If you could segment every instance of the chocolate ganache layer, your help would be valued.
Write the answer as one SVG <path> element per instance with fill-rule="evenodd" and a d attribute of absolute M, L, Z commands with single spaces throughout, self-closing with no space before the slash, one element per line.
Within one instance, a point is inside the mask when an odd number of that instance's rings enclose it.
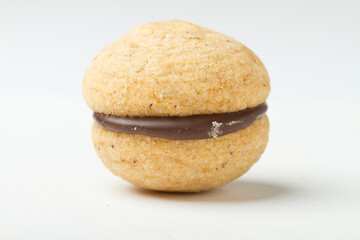
<path fill-rule="evenodd" d="M 255 107 L 246 109 L 241 111 L 219 114 L 212 114 L 196 115 L 181 117 L 122 117 L 110 115 L 106 115 L 101 113 L 94 113 L 95 122 L 104 128 L 115 131 L 125 133 L 133 133 L 157 137 L 182 140 L 191 139 L 199 139 L 214 138 L 231 133 L 244 128 L 250 125 L 256 120 L 264 115 L 267 109 L 267 104 L 264 103 Z"/>

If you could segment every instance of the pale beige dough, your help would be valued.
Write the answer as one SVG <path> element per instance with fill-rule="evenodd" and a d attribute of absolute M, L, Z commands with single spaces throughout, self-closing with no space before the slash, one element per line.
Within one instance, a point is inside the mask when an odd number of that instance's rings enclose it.
<path fill-rule="evenodd" d="M 216 138 L 193 140 L 176 140 L 146 136 L 137 134 L 131 134 L 121 133 L 105 129 L 94 123 L 92 127 L 92 136 L 95 149 L 107 168 L 115 174 L 129 182 L 140 187 L 153 190 L 176 192 L 195 192 L 214 189 L 223 185 L 237 178 L 249 170 L 252 165 L 258 160 L 265 149 L 268 140 L 269 126 L 267 115 L 255 121 L 250 127 Z"/>
<path fill-rule="evenodd" d="M 270 91 L 270 86 L 268 73 L 260 59 L 250 50 L 245 46 L 232 38 L 211 30 L 187 22 L 177 21 L 168 21 L 145 24 L 135 27 L 121 38 L 105 47 L 92 62 L 86 72 L 83 81 L 83 95 L 88 105 L 96 112 L 121 116 L 184 116 L 198 114 L 220 113 L 238 111 L 261 104 L 266 100 Z"/>

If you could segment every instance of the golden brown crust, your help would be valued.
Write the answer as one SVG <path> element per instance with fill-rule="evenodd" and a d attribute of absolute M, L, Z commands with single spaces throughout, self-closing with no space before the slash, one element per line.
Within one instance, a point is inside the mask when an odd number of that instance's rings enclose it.
<path fill-rule="evenodd" d="M 99 156 L 107 167 L 115 174 L 132 183 L 140 187 L 153 190 L 168 191 L 195 192 L 214 189 L 223 185 L 237 178 L 243 174 L 258 160 L 265 149 L 268 140 L 269 124 L 267 116 L 263 116 L 248 127 L 239 131 L 216 138 L 196 140 L 174 140 L 147 136 L 136 134 L 129 134 L 116 132 L 105 129 L 94 123 L 92 130 L 92 135 L 95 148 Z"/>
<path fill-rule="evenodd" d="M 150 23 L 135 27 L 128 33 L 113 43 L 104 48 L 93 61 L 87 70 L 83 82 L 83 95 L 88 105 L 96 112 L 121 116 L 184 116 L 198 114 L 204 114 L 232 112 L 259 105 L 265 101 L 270 91 L 269 76 L 263 64 L 257 56 L 245 46 L 233 39 L 224 35 L 190 23 L 178 21 Z"/>

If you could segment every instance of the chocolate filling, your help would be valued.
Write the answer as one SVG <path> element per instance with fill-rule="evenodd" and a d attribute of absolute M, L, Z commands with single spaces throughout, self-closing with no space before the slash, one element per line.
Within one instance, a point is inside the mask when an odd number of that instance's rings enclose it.
<path fill-rule="evenodd" d="M 110 115 L 106 115 L 101 113 L 94 113 L 94 118 L 96 123 L 105 128 L 111 130 L 124 133 L 133 133 L 164 138 L 185 140 L 186 139 L 199 139 L 214 138 L 231 133 L 244 128 L 250 125 L 256 120 L 264 115 L 267 109 L 267 104 L 264 103 L 253 108 L 249 108 L 241 111 L 221 114 L 196 115 L 181 117 L 122 117 Z"/>

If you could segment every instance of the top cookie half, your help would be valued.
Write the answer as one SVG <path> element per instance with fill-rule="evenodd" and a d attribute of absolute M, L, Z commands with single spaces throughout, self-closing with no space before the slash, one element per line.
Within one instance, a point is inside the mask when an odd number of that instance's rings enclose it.
<path fill-rule="evenodd" d="M 94 59 L 85 73 L 83 84 L 83 95 L 87 103 L 95 112 L 120 116 L 187 116 L 191 115 L 233 112 L 256 106 L 264 102 L 270 93 L 270 85 L 268 73 L 260 59 L 248 48 L 234 39 L 217 32 L 187 22 L 177 21 L 168 21 L 144 24 L 133 28 L 121 38 L 105 47 Z"/>

